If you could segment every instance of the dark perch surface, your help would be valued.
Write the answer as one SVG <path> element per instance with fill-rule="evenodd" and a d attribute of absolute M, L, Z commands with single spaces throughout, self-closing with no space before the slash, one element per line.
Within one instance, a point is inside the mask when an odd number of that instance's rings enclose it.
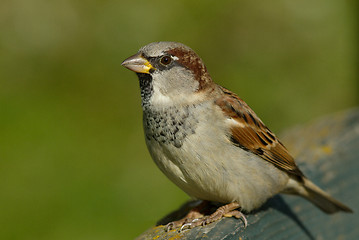
<path fill-rule="evenodd" d="M 296 159 L 299 166 L 306 176 L 337 199 L 352 208 L 355 214 L 339 213 L 330 216 L 322 212 L 312 204 L 300 197 L 284 195 L 277 195 L 268 201 L 261 209 L 246 215 L 248 222 L 248 226 L 245 230 L 242 221 L 234 218 L 226 218 L 203 227 L 199 227 L 179 233 L 176 229 L 165 233 L 163 225 L 151 228 L 142 234 L 138 239 L 235 239 L 339 239 L 359 239 L 359 218 L 358 214 L 359 194 L 358 184 L 359 180 L 359 109 L 355 109 L 322 118 L 305 126 L 297 127 L 286 132 L 281 137 L 282 141 Z M 171 216 L 158 221 L 162 224 L 168 222 Z M 181 209 L 179 214 L 185 214 L 186 210 Z"/>

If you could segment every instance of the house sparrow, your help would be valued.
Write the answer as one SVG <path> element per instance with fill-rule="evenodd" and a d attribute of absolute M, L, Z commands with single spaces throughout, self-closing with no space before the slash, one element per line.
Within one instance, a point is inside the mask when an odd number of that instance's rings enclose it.
<path fill-rule="evenodd" d="M 121 65 L 137 73 L 140 84 L 143 113 L 143 121 L 146 143 L 153 160 L 164 174 L 187 194 L 196 199 L 227 204 L 220 207 L 213 214 L 205 216 L 198 211 L 203 205 L 193 208 L 185 218 L 168 224 L 168 229 L 184 226 L 191 228 L 200 225 L 211 223 L 223 217 L 244 217 L 238 208 L 245 212 L 249 212 L 259 207 L 268 199 L 278 193 L 294 194 L 304 197 L 325 212 L 331 214 L 339 211 L 352 212 L 352 210 L 330 196 L 304 176 L 285 147 L 279 140 L 274 133 L 270 131 L 247 104 L 235 94 L 213 82 L 201 58 L 190 48 L 180 43 L 172 42 L 155 42 L 142 47 L 138 53 L 126 59 Z"/>

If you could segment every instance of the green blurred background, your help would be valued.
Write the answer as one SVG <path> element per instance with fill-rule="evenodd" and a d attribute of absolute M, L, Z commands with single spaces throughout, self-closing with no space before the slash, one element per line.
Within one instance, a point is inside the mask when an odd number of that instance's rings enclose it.
<path fill-rule="evenodd" d="M 0 5 L 0 239 L 131 239 L 138 235 L 166 214 L 179 206 L 189 198 L 162 175 L 150 158 L 144 142 L 138 82 L 136 75 L 120 66 L 121 62 L 145 44 L 155 41 L 166 40 L 183 42 L 193 48 L 204 60 L 215 81 L 237 93 L 252 107 L 269 127 L 276 132 L 297 124 L 302 124 L 320 116 L 358 105 L 358 9 L 356 0 L 276 1 L 243 0 L 239 1 L 149 1 L 91 0 L 87 1 L 69 0 L 1 0 Z"/>

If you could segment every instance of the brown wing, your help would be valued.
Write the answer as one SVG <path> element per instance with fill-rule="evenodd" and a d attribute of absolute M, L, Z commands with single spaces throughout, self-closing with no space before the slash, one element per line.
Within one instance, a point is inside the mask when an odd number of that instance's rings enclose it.
<path fill-rule="evenodd" d="M 246 103 L 236 95 L 230 91 L 222 87 L 219 88 L 223 91 L 222 97 L 217 100 L 216 103 L 228 117 L 230 119 L 234 120 L 231 130 L 231 140 L 233 144 L 243 149 L 251 152 L 259 156 L 265 160 L 273 164 L 278 168 L 290 173 L 301 177 L 303 175 L 296 165 L 292 156 L 290 155 L 285 147 L 278 139 L 263 123 Z"/>

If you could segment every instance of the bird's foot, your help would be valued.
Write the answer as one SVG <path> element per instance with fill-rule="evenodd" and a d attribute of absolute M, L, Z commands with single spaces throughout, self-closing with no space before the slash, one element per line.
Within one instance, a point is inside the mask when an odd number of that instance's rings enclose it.
<path fill-rule="evenodd" d="M 192 222 L 184 224 L 181 228 L 180 231 L 182 231 L 186 229 L 191 229 L 198 226 L 204 226 L 219 220 L 224 217 L 234 217 L 239 219 L 241 218 L 244 224 L 245 228 L 247 227 L 247 220 L 243 213 L 236 209 L 240 207 L 241 206 L 237 203 L 233 202 L 223 206 L 219 207 L 215 212 L 210 215 L 197 219 L 194 219 Z"/>
<path fill-rule="evenodd" d="M 204 215 L 200 212 L 210 203 L 207 201 L 202 201 L 200 204 L 191 209 L 185 217 L 179 220 L 168 223 L 165 227 L 165 230 L 168 231 L 174 229 L 176 229 L 194 221 L 195 220 L 203 217 Z"/>
<path fill-rule="evenodd" d="M 247 220 L 243 213 L 236 209 L 241 206 L 237 203 L 234 202 L 220 207 L 213 213 L 205 216 L 199 212 L 198 207 L 204 208 L 202 204 L 197 207 L 193 209 L 188 213 L 186 217 L 180 220 L 167 224 L 166 229 L 167 231 L 173 229 L 180 228 L 179 230 L 180 232 L 187 229 L 191 229 L 198 226 L 204 226 L 219 220 L 224 217 L 234 217 L 239 219 L 241 218 L 243 222 L 245 227 L 247 227 Z"/>

